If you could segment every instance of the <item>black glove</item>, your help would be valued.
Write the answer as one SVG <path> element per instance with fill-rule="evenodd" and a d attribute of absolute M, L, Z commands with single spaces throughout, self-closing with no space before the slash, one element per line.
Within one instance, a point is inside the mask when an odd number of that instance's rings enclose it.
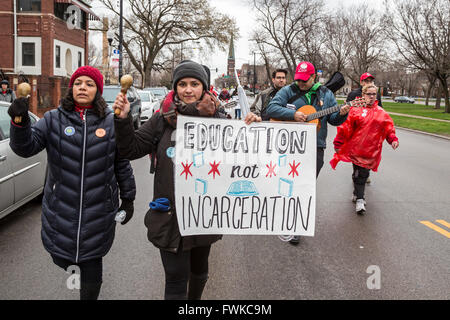
<path fill-rule="evenodd" d="M 30 119 L 29 118 L 28 111 L 29 107 L 28 102 L 28 98 L 16 98 L 11 104 L 8 110 L 8 113 L 13 121 L 17 124 L 23 126 L 27 125 Z M 17 117 L 21 117 L 21 121 L 17 123 L 15 121 L 16 116 Z"/>
<path fill-rule="evenodd" d="M 120 224 L 125 225 L 132 217 L 134 212 L 134 208 L 133 201 L 126 199 L 122 199 L 122 202 L 120 208 L 119 206 L 119 211 L 124 210 L 126 213 L 126 215 L 125 220 Z"/>

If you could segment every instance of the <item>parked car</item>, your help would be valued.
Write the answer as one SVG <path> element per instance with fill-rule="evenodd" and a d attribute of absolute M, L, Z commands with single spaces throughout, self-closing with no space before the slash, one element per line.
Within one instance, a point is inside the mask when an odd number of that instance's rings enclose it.
<path fill-rule="evenodd" d="M 163 100 L 169 92 L 169 90 L 165 87 L 149 87 L 142 89 L 145 91 L 149 91 L 153 93 L 155 97 L 159 100 Z"/>
<path fill-rule="evenodd" d="M 150 119 L 154 113 L 159 107 L 160 105 L 159 100 L 155 98 L 155 97 L 151 91 L 148 91 L 138 90 L 138 93 L 141 99 L 142 107 L 140 121 L 144 122 Z"/>
<path fill-rule="evenodd" d="M 413 103 L 411 104 L 415 103 L 415 99 L 410 97 L 404 96 L 401 96 L 394 98 L 394 101 L 398 103 Z"/>
<path fill-rule="evenodd" d="M 141 120 L 140 120 L 142 108 L 141 100 L 137 92 L 136 88 L 132 86 L 128 89 L 127 94 L 127 98 L 130 103 L 130 112 L 132 116 L 133 120 L 134 128 L 137 129 L 141 126 Z M 104 86 L 103 91 L 103 97 L 108 105 L 111 110 L 117 96 L 120 91 L 121 87 L 116 85 L 110 85 L 108 86 Z"/>
<path fill-rule="evenodd" d="M 10 103 L 0 102 L 0 195 L 0 218 L 4 217 L 24 204 L 42 194 L 44 187 L 46 177 L 47 163 L 47 154 L 44 150 L 30 158 L 23 158 L 16 155 L 11 149 L 9 145 L 9 139 L 11 119 L 7 112 Z M 40 119 L 29 111 L 30 119 L 32 124 Z"/>

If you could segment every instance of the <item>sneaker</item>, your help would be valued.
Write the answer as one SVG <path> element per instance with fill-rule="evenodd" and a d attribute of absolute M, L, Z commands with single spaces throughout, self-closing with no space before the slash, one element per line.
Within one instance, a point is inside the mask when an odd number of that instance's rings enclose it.
<path fill-rule="evenodd" d="M 299 244 L 300 236 L 293 236 L 293 237 L 289 242 L 290 244 L 297 245 Z"/>
<path fill-rule="evenodd" d="M 357 199 L 356 202 L 356 213 L 359 214 L 364 214 L 366 212 L 365 205 L 366 203 L 364 199 Z"/>
<path fill-rule="evenodd" d="M 368 177 L 366 181 L 366 184 L 370 184 L 371 182 L 370 177 Z"/>

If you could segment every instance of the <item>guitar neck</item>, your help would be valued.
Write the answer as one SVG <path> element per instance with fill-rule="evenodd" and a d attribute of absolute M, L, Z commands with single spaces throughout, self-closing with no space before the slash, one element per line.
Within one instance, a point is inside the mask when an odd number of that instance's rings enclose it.
<path fill-rule="evenodd" d="M 322 117 L 340 110 L 342 106 L 346 105 L 344 103 L 343 105 L 339 105 L 329 108 L 324 109 L 322 110 L 308 115 L 306 121 L 308 122 Z"/>

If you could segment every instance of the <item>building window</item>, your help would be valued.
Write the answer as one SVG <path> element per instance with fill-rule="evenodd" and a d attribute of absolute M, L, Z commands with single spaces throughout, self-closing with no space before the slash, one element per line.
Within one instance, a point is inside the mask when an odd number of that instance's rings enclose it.
<path fill-rule="evenodd" d="M 41 0 L 18 0 L 17 3 L 17 10 L 20 12 L 41 12 Z"/>
<path fill-rule="evenodd" d="M 61 47 L 57 45 L 56 48 L 55 56 L 56 58 L 56 66 L 54 67 L 59 68 L 61 67 Z"/>
<path fill-rule="evenodd" d="M 81 67 L 82 65 L 82 53 L 80 52 L 78 52 L 78 67 Z"/>
<path fill-rule="evenodd" d="M 35 66 L 35 43 L 22 42 L 22 65 L 25 66 Z"/>

